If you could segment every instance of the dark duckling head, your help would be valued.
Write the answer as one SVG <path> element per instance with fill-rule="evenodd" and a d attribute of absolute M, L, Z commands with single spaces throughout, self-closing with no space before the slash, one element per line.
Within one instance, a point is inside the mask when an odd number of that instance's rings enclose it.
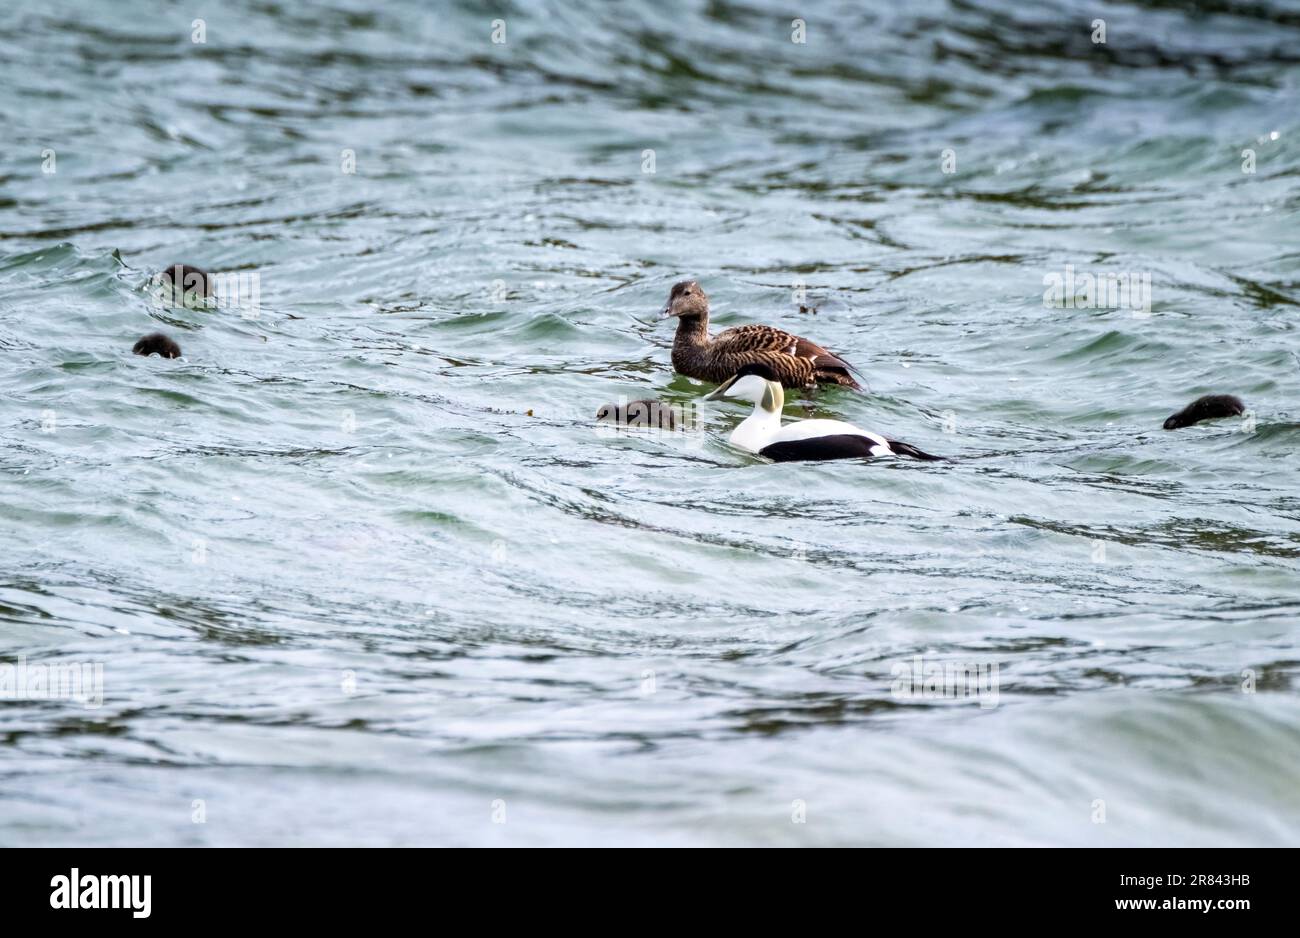
<path fill-rule="evenodd" d="M 624 403 L 608 403 L 601 406 L 596 415 L 596 421 L 603 423 L 611 423 L 622 427 L 676 429 L 676 418 L 672 407 L 659 401 L 651 399 L 640 399 Z"/>
<path fill-rule="evenodd" d="M 709 309 L 708 298 L 696 280 L 684 280 L 673 285 L 667 303 L 661 313 L 661 318 L 676 317 L 688 317 L 707 316 Z"/>
<path fill-rule="evenodd" d="M 160 280 L 171 285 L 182 293 L 193 293 L 206 298 L 212 296 L 214 291 L 213 277 L 209 272 L 192 265 L 177 263 L 165 269 L 158 274 Z"/>
<path fill-rule="evenodd" d="M 138 340 L 133 347 L 133 354 L 145 356 L 157 354 L 164 358 L 179 358 L 181 354 L 181 349 L 178 343 L 163 333 L 159 332 L 147 335 Z"/>
<path fill-rule="evenodd" d="M 1169 430 L 1190 426 L 1204 420 L 1215 419 L 1243 414 L 1245 410 L 1243 403 L 1238 397 L 1231 395 L 1206 395 L 1192 402 L 1181 411 L 1168 417 L 1163 424 L 1164 429 Z"/>

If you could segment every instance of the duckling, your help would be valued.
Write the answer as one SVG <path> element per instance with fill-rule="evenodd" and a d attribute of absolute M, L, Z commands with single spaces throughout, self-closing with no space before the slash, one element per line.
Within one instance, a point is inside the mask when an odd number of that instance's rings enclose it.
<path fill-rule="evenodd" d="M 202 268 L 178 262 L 159 272 L 158 277 L 160 281 L 168 284 L 182 295 L 192 293 L 204 298 L 212 296 L 214 292 L 214 276 Z"/>
<path fill-rule="evenodd" d="M 944 458 L 926 453 L 909 444 L 889 439 L 842 421 L 819 419 L 802 420 L 781 426 L 781 414 L 784 403 L 784 390 L 776 372 L 764 363 L 750 363 L 704 398 L 709 399 L 730 396 L 754 402 L 754 412 L 738 425 L 728 438 L 732 444 L 778 462 L 891 456 L 908 456 L 919 460 L 938 461 Z"/>
<path fill-rule="evenodd" d="M 200 309 L 209 308 L 216 292 L 216 276 L 198 267 L 177 262 L 153 275 L 150 286 L 155 304 L 161 307 L 183 307 L 189 309 Z"/>
<path fill-rule="evenodd" d="M 1205 395 L 1192 402 L 1181 411 L 1168 417 L 1163 424 L 1164 429 L 1169 430 L 1190 426 L 1203 420 L 1214 419 L 1244 414 L 1245 406 L 1238 397 L 1231 395 Z"/>
<path fill-rule="evenodd" d="M 601 406 L 596 415 L 597 422 L 630 428 L 641 428 L 676 429 L 676 416 L 675 408 L 668 404 L 652 399 L 640 399 L 627 402 L 608 403 Z"/>
<path fill-rule="evenodd" d="M 727 329 L 710 338 L 708 329 L 709 301 L 697 281 L 688 280 L 675 283 L 660 318 L 677 317 L 679 321 L 672 351 L 672 362 L 676 371 L 689 377 L 719 383 L 735 375 L 747 364 L 760 363 L 768 367 L 784 387 L 811 388 L 820 385 L 835 385 L 862 390 L 851 374 L 852 368 L 844 359 L 807 339 L 770 326 L 748 325 Z"/>
<path fill-rule="evenodd" d="M 157 354 L 164 358 L 172 359 L 181 357 L 181 348 L 177 342 L 162 332 L 156 332 L 147 335 L 138 340 L 133 347 L 133 354 L 145 356 Z"/>

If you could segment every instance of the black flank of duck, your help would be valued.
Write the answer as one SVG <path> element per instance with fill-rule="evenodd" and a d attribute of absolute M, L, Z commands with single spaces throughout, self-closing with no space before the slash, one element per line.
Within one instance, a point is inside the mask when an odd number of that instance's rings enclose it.
<path fill-rule="evenodd" d="M 751 325 L 729 328 L 710 338 L 708 330 L 709 305 L 707 296 L 695 280 L 687 280 L 674 284 L 662 314 L 664 318 L 676 316 L 679 321 L 672 351 L 672 362 L 676 371 L 686 376 L 720 384 L 735 375 L 747 364 L 762 364 L 776 374 L 783 387 L 809 388 L 821 385 L 835 385 L 862 390 L 851 374 L 852 368 L 844 359 L 807 339 L 770 326 Z"/>

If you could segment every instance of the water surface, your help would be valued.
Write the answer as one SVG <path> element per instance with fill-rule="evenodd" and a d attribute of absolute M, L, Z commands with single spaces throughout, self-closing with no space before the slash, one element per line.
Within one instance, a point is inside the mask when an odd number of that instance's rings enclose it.
<path fill-rule="evenodd" d="M 0 18 L 0 511 L 0 661 L 102 663 L 103 705 L 29 698 L 0 703 L 0 844 L 1295 845 L 1300 842 L 1300 481 L 1297 476 L 1300 270 L 1300 7 L 1282 2 L 1204 4 L 828 3 L 805 5 L 807 43 L 792 43 L 790 6 L 765 0 L 644 4 L 205 3 L 202 44 L 185 4 L 9 3 Z M 709 387 L 671 373 L 671 326 L 654 321 L 673 280 L 699 277 L 722 325 L 764 321 L 812 336 L 858 363 L 872 391 L 790 399 L 786 414 L 846 418 L 956 460 L 768 466 L 725 444 L 744 406 L 701 404 L 690 433 L 596 433 L 592 415 L 624 394 L 692 405 Z M 261 313 L 154 307 L 150 275 L 176 260 L 260 278 Z M 1151 312 L 1044 307 L 1044 278 L 1067 268 L 1150 275 Z M 899 698 L 893 673 L 920 660 L 998 665 L 997 702 Z M 1164 432 L 1163 417 L 1208 391 L 1242 395 L 1253 417 Z M 134 339 L 162 328 L 185 350 L 178 361 L 131 356 Z"/>

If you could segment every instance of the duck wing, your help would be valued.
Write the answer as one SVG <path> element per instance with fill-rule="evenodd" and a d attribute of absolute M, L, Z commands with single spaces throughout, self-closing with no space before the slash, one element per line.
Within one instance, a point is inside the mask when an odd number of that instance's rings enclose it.
<path fill-rule="evenodd" d="M 813 359 L 813 367 L 820 372 L 842 372 L 852 383 L 852 387 L 858 386 L 849 375 L 854 367 L 835 353 L 805 338 L 801 335 L 796 335 L 797 344 L 793 352 L 802 359 Z"/>
<path fill-rule="evenodd" d="M 795 355 L 800 342 L 807 341 L 786 331 L 773 327 L 761 325 L 747 325 L 725 329 L 712 338 L 712 345 L 720 352 L 728 354 L 750 354 L 764 352 L 773 352 L 781 354 Z"/>
<path fill-rule="evenodd" d="M 763 353 L 772 353 L 811 362 L 813 377 L 817 382 L 839 384 L 854 388 L 860 388 L 851 375 L 852 367 L 848 362 L 821 346 L 805 338 L 774 327 L 762 325 L 747 325 L 727 329 L 717 334 L 711 344 L 716 354 L 744 362 L 758 360 Z M 796 380 L 788 384 L 798 384 Z"/>

